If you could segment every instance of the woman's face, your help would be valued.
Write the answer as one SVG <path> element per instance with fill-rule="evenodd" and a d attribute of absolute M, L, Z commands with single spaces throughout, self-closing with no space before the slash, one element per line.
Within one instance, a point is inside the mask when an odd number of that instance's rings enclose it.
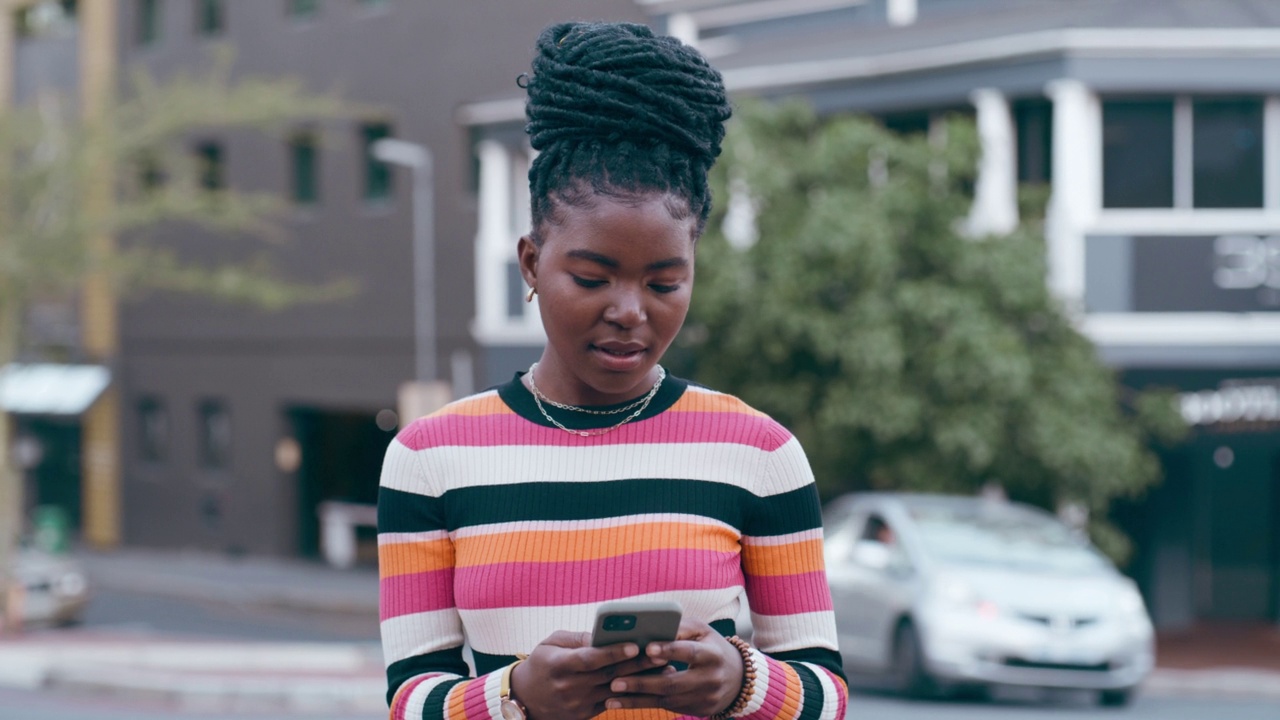
<path fill-rule="evenodd" d="M 559 223 L 545 223 L 540 247 L 527 236 L 519 240 L 519 258 L 525 281 L 537 289 L 541 318 L 549 340 L 539 363 L 536 379 L 540 390 L 553 400 L 577 405 L 600 405 L 624 401 L 646 392 L 657 379 L 655 367 L 681 328 L 689 307 L 694 276 L 694 217 L 676 219 L 668 206 L 675 202 L 669 194 L 655 193 L 623 200 L 597 195 L 588 207 L 560 206 Z"/>

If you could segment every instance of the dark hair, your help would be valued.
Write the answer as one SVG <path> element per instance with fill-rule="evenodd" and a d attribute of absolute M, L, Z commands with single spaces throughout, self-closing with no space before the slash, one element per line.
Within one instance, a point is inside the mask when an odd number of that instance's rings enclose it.
<path fill-rule="evenodd" d="M 720 152 L 725 122 L 731 114 L 721 75 L 694 49 L 671 37 L 655 36 L 648 26 L 628 23 L 562 23 L 545 29 L 537 41 L 532 76 L 527 78 L 527 129 L 533 148 L 539 152 L 529 171 L 534 241 L 541 243 L 540 230 L 544 222 L 557 222 L 558 205 L 588 206 L 595 195 L 630 198 L 652 192 L 667 192 L 687 202 L 687 208 L 672 208 L 697 218 L 696 233 L 700 236 L 712 205 L 706 174 Z"/>

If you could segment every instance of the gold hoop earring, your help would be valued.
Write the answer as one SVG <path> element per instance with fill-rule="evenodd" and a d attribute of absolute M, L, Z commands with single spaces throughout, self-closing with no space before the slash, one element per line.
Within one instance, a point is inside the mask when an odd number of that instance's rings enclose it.
<path fill-rule="evenodd" d="M 531 287 L 528 292 L 525 299 L 527 303 L 531 303 L 533 299 L 537 292 L 535 287 Z"/>

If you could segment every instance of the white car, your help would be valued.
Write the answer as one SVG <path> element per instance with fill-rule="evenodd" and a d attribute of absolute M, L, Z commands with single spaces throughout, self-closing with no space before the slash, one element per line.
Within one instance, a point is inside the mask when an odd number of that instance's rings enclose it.
<path fill-rule="evenodd" d="M 1154 665 L 1154 631 L 1137 586 L 1085 540 L 1051 514 L 1026 505 L 982 498 L 916 494 L 864 493 L 837 498 L 824 509 L 825 559 L 834 601 L 840 644 L 847 670 L 888 674 L 896 689 L 910 695 L 973 690 L 984 692 L 997 685 L 1095 689 L 1102 705 L 1127 705 Z"/>
<path fill-rule="evenodd" d="M 85 573 L 78 562 L 71 556 L 49 553 L 31 546 L 25 546 L 18 549 L 14 574 L 22 588 L 20 603 L 20 615 L 24 625 L 66 625 L 80 622 L 89 598 L 88 585 Z"/>

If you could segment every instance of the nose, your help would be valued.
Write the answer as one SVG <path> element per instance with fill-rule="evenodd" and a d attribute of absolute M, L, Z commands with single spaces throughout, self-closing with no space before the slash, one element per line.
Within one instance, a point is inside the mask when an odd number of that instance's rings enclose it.
<path fill-rule="evenodd" d="M 611 296 L 609 304 L 606 308 L 604 318 L 608 322 L 622 328 L 633 328 L 645 322 L 646 318 L 641 290 L 620 285 Z"/>

